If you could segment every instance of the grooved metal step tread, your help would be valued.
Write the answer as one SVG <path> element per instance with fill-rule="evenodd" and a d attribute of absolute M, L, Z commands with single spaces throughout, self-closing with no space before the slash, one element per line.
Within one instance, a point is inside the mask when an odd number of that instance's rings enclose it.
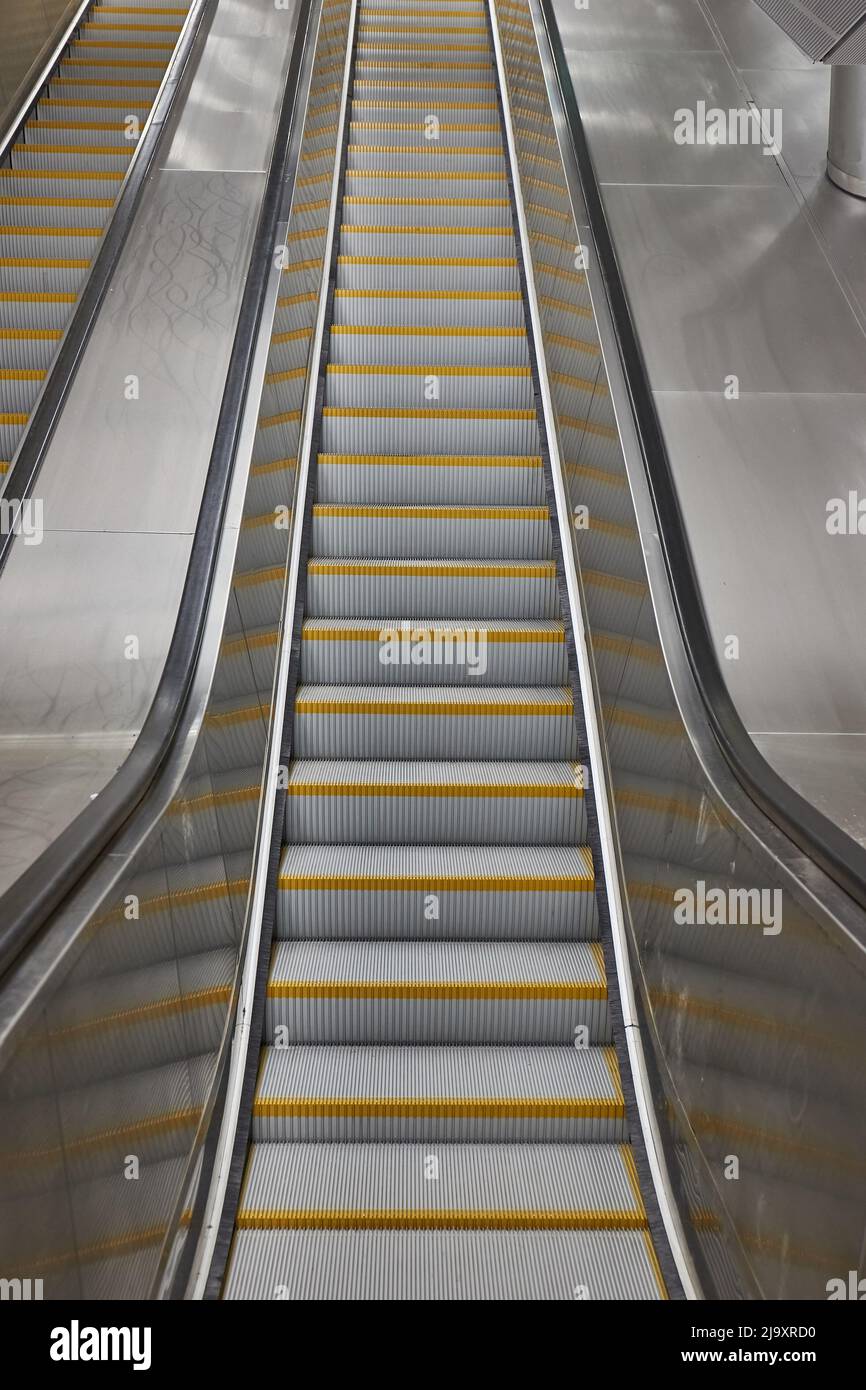
<path fill-rule="evenodd" d="M 427 618 L 421 616 L 412 619 L 384 618 L 306 618 L 302 630 L 303 640 L 311 642 L 352 641 L 367 641 L 380 642 L 385 635 L 421 632 L 460 636 L 466 633 L 465 624 L 442 618 Z M 540 620 L 532 621 L 484 619 L 483 629 L 487 642 L 504 644 L 559 645 L 564 644 L 564 628 L 561 622 Z"/>
<path fill-rule="evenodd" d="M 274 946 L 268 988 L 270 998 L 312 997 L 316 993 L 327 998 L 345 992 L 346 997 L 529 998 L 606 999 L 605 969 L 600 944 L 583 942 L 301 942 L 277 941 Z"/>
<path fill-rule="evenodd" d="M 557 888 L 592 893 L 594 881 L 591 850 L 580 846 L 471 846 L 449 845 L 415 846 L 359 844 L 353 845 L 285 845 L 280 864 L 278 883 L 281 889 L 318 888 L 419 888 L 423 891 L 436 891 L 437 887 L 453 886 L 464 892 L 499 888 L 516 890 Z"/>
<path fill-rule="evenodd" d="M 334 794 L 341 796 L 419 796 L 534 797 L 541 796 L 575 799 L 584 795 L 585 771 L 580 763 L 523 761 L 513 762 L 351 760 L 297 759 L 290 765 L 287 794 L 294 797 Z"/>
<path fill-rule="evenodd" d="M 296 714 L 348 714 L 352 713 L 386 715 L 481 715 L 486 716 L 518 714 L 539 717 L 573 714 L 573 696 L 570 688 L 524 687 L 413 687 L 301 685 L 297 690 Z"/>
<path fill-rule="evenodd" d="M 625 1109 L 614 1048 L 524 1047 L 520 1048 L 432 1046 L 279 1047 L 264 1046 L 253 1108 L 255 1137 L 289 1138 L 267 1123 L 293 1120 L 344 1119 L 350 1122 L 383 1119 L 576 1121 L 598 1126 L 596 1138 L 617 1138 L 604 1127 L 624 1123 Z"/>
<path fill-rule="evenodd" d="M 434 1152 L 421 1144 L 286 1144 L 253 1144 L 250 1154 L 237 1223 L 239 1229 L 572 1229 L 643 1230 L 648 1226 L 629 1147 L 613 1145 L 437 1145 Z"/>
<path fill-rule="evenodd" d="M 642 1231 L 264 1231 L 238 1231 L 224 1294 L 227 1299 L 358 1300 L 520 1300 L 631 1299 L 654 1300 L 665 1297 L 655 1257 Z"/>

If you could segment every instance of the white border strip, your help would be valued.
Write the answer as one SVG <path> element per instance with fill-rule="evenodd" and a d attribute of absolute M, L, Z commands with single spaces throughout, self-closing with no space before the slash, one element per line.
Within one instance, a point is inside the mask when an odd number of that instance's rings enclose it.
<path fill-rule="evenodd" d="M 609 793 L 605 778 L 605 764 L 585 618 L 555 422 L 524 205 L 495 0 L 488 1 L 520 236 L 527 284 L 527 293 L 551 464 L 588 743 L 588 760 L 593 773 L 606 888 L 626 1040 L 643 1136 L 659 1206 L 673 1256 L 687 1299 L 699 1298 L 699 1285 L 671 1188 L 653 1107 L 634 994 Z"/>
<path fill-rule="evenodd" d="M 281 622 L 281 639 L 275 678 L 269 738 L 261 802 L 265 810 L 258 827 L 257 861 L 254 873 L 246 950 L 242 969 L 225 1104 L 206 1207 L 187 1297 L 196 1301 L 204 1298 L 219 1229 L 232 1158 L 251 1036 L 250 1029 L 259 964 L 264 903 L 267 891 L 274 802 L 279 768 L 291 654 L 295 610 L 317 388 L 328 296 L 327 292 L 336 226 L 337 204 L 358 0 L 352 0 L 347 33 L 347 46 L 329 212 L 317 317 L 311 348 L 299 445 L 291 546 Z M 317 43 L 321 26 L 321 10 L 315 39 L 307 40 Z"/>

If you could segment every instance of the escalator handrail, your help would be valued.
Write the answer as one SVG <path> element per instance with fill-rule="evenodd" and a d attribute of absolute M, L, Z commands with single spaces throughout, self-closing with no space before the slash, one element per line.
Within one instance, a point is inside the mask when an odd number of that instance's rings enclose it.
<path fill-rule="evenodd" d="M 750 736 L 732 700 L 715 651 L 672 470 L 632 312 L 551 0 L 539 0 L 582 189 L 588 223 L 591 228 L 653 507 L 670 590 L 689 665 L 713 735 L 731 772 L 750 798 L 777 828 L 857 904 L 866 910 L 866 850 L 790 786 L 766 761 Z"/>
<path fill-rule="evenodd" d="M 155 696 L 133 748 L 111 780 L 0 898 L 0 978 L 8 971 L 114 839 L 144 799 L 170 755 L 193 682 L 215 574 L 221 536 L 261 320 L 266 299 L 284 193 L 302 58 L 314 0 L 299 0 L 294 43 L 220 409 L 176 624 Z"/>

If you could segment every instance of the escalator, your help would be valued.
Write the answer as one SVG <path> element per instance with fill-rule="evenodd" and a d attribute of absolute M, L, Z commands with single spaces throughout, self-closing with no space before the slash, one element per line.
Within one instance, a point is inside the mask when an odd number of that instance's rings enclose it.
<path fill-rule="evenodd" d="M 655 540 L 622 442 L 631 411 L 599 307 L 617 307 L 612 266 L 604 290 L 575 264 L 577 238 L 600 260 L 596 210 L 585 229 L 569 159 L 580 114 L 561 123 L 535 0 L 306 1 L 301 6 L 173 650 L 135 754 L 0 906 L 0 1277 L 43 1279 L 45 1298 L 814 1298 L 860 1259 L 866 920 L 826 869 L 807 821 L 790 842 L 749 803 L 735 759 L 725 769 L 707 733 L 714 710 L 683 677 L 672 610 L 688 586 L 676 566 L 667 590 L 651 567 Z M 716 924 L 674 911 L 691 890 L 785 908 Z M 71 136 L 43 129 L 44 145 L 90 144 L 95 119 L 66 112 Z M 29 279 L 23 294 L 61 293 L 58 278 Z M 11 265 L 46 278 L 88 267 Z M 148 3 L 125 18 L 161 25 Z"/>
<path fill-rule="evenodd" d="M 0 168 L 0 485 L 5 477 L 98 247 L 135 148 L 173 53 L 190 5 L 187 0 L 161 5 L 155 0 L 96 0 L 12 146 L 7 164 Z"/>
<path fill-rule="evenodd" d="M 500 96 L 486 7 L 478 0 L 449 0 L 447 7 L 360 3 L 314 494 L 276 919 L 249 1150 L 223 1292 L 224 1297 L 665 1298 L 667 1291 L 649 1227 L 612 1028 L 608 970 L 587 824 L 589 789 L 573 702 Z"/>

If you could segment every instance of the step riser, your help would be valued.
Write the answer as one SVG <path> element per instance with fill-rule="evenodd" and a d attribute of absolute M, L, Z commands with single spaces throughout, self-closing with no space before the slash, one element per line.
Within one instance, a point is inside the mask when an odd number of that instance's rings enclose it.
<path fill-rule="evenodd" d="M 483 656 L 470 665 L 466 660 L 440 664 L 411 664 L 411 643 L 409 647 L 409 661 L 404 663 L 400 652 L 400 664 L 385 663 L 380 659 L 388 646 L 379 640 L 343 641 L 303 640 L 301 650 L 301 679 L 308 683 L 411 685 L 499 685 L 539 683 L 547 685 L 565 685 L 568 674 L 564 643 L 509 643 L 484 640 L 485 628 L 478 628 L 477 641 L 484 641 Z M 391 634 L 394 625 L 386 622 L 381 630 L 386 634 Z M 426 627 L 412 628 L 426 632 Z"/>
<path fill-rule="evenodd" d="M 378 292 L 368 295 L 342 293 L 338 289 L 334 302 L 334 324 L 373 327 L 438 327 L 452 330 L 455 326 L 471 328 L 499 328 L 522 329 L 524 325 L 522 305 L 520 299 L 503 297 L 477 298 L 457 295 L 439 299 L 432 294 L 414 294 L 400 293 L 393 296 Z"/>
<path fill-rule="evenodd" d="M 322 503 L 352 503 L 362 499 L 369 505 L 432 504 L 455 505 L 542 505 L 545 499 L 543 471 L 540 466 L 459 465 L 415 464 L 405 462 L 327 463 L 320 459 L 317 471 L 317 498 Z"/>
<path fill-rule="evenodd" d="M 280 887 L 277 900 L 277 937 L 288 940 L 425 940 L 581 941 L 596 940 L 598 931 L 595 897 L 592 891 L 519 890 L 436 890 L 434 904 L 427 901 L 430 895 L 416 889 L 328 889 Z M 439 916 L 430 918 L 434 907 Z"/>
<path fill-rule="evenodd" d="M 332 331 L 329 336 L 330 360 L 337 365 L 351 365 L 359 363 L 393 366 L 428 366 L 432 356 L 439 365 L 467 367 L 524 367 L 529 363 L 525 332 L 511 329 L 504 333 L 479 328 L 469 333 L 448 332 L 449 324 L 443 324 L 441 331 L 430 332 L 407 321 L 406 331 L 387 330 L 376 333 L 366 326 L 352 332 L 347 325 L 342 331 Z M 471 320 L 466 318 L 461 326 L 471 328 Z"/>
<path fill-rule="evenodd" d="M 529 418 L 451 419 L 435 410 L 415 407 L 416 413 L 410 418 L 392 417 L 336 416 L 326 413 L 323 421 L 322 446 L 325 452 L 336 453 L 445 455 L 463 452 L 470 455 L 538 455 L 539 435 L 534 411 Z"/>
<path fill-rule="evenodd" d="M 610 1042 L 607 1004 L 603 1001 L 571 1000 L 434 1000 L 402 999 L 391 1000 L 326 998 L 318 999 L 267 999 L 265 1042 L 273 1043 L 279 1026 L 281 1039 L 290 1044 L 381 1044 L 546 1045 L 571 1046 L 576 1027 L 587 1027 L 590 1044 Z"/>
<path fill-rule="evenodd" d="M 310 714 L 295 711 L 296 756 L 306 758 L 465 758 L 506 760 L 517 748 L 527 758 L 554 761 L 574 760 L 578 757 L 577 735 L 571 715 L 524 716 L 503 714 L 473 715 L 378 715 L 346 713 Z"/>
<path fill-rule="evenodd" d="M 325 402 L 328 407 L 345 407 L 421 409 L 440 409 L 531 410 L 535 406 L 531 379 L 528 375 L 486 374 L 469 370 L 466 374 L 450 375 L 437 364 L 429 364 L 417 372 L 379 374 L 328 371 Z M 439 395 L 435 405 L 424 400 L 430 375 L 436 377 Z"/>
<path fill-rule="evenodd" d="M 309 1118 L 269 1117 L 254 1114 L 251 1131 L 254 1142 L 511 1142 L 575 1143 L 580 1142 L 622 1143 L 627 1138 L 624 1120 L 609 1119 L 503 1118 L 410 1118 L 396 1114 L 382 1118 L 313 1116 Z"/>
<path fill-rule="evenodd" d="M 404 843 L 423 844 L 458 842 L 462 844 L 556 844 L 571 845 L 586 842 L 585 806 L 583 797 L 468 797 L 341 795 L 331 796 L 304 794 L 287 796 L 285 838 L 288 843 Z"/>
<path fill-rule="evenodd" d="M 518 560 L 549 560 L 552 552 L 551 527 L 547 516 L 537 519 L 412 516 L 331 516 L 314 511 L 312 533 L 312 552 L 319 558 L 355 555 L 388 558 L 460 558 Z"/>
<path fill-rule="evenodd" d="M 481 618 L 548 619 L 558 618 L 558 594 L 553 577 L 525 578 L 394 575 L 344 575 L 322 574 L 312 571 L 308 577 L 308 614 L 312 617 L 350 616 L 365 617 L 372 613 L 388 613 L 397 618 L 411 618 L 419 613 L 456 620 Z"/>

